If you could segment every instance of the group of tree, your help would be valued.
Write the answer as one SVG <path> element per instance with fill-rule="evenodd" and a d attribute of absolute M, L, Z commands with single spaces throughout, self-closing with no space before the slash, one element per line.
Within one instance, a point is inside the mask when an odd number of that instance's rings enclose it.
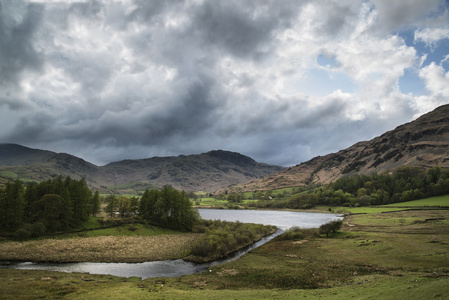
<path fill-rule="evenodd" d="M 151 223 L 157 224 L 161 226 L 184 230 L 191 230 L 200 217 L 197 211 L 192 209 L 192 204 L 186 192 L 174 189 L 169 186 L 165 186 L 161 191 L 154 189 L 150 190 L 146 189 L 139 201 L 138 214 L 144 219 Z"/>
<path fill-rule="evenodd" d="M 45 233 L 59 231 L 65 231 L 69 229 L 78 227 L 91 216 L 96 215 L 100 209 L 100 198 L 98 192 L 92 193 L 88 187 L 84 179 L 76 180 L 67 177 L 64 179 L 60 176 L 55 179 L 41 182 L 24 185 L 19 179 L 6 184 L 4 188 L 0 190 L 0 231 L 10 233 L 19 230 L 19 233 L 25 236 L 37 236 Z"/>
<path fill-rule="evenodd" d="M 179 191 L 169 186 L 165 186 L 162 190 L 152 189 L 146 189 L 141 198 L 110 195 L 105 198 L 107 204 L 105 211 L 110 217 L 119 216 L 123 218 L 128 217 L 133 217 L 142 219 L 148 222 L 159 226 L 183 230 L 191 230 L 194 224 L 199 218 L 197 211 L 192 209 L 192 205 L 189 197 L 187 193 L 183 191 Z"/>
<path fill-rule="evenodd" d="M 25 238 L 55 232 L 63 232 L 78 228 L 91 216 L 95 216 L 100 210 L 101 199 L 98 191 L 92 194 L 84 179 L 75 180 L 68 177 L 64 179 L 60 176 L 55 179 L 32 184 L 25 185 L 19 180 L 8 183 L 0 191 L 0 233 L 7 234 L 15 233 L 16 236 Z M 185 230 L 191 230 L 199 218 L 198 212 L 193 210 L 189 197 L 184 191 L 180 192 L 166 185 L 162 190 L 151 189 L 145 191 L 141 198 L 111 195 L 106 197 L 107 204 L 105 211 L 110 217 L 133 218 L 163 227 Z"/>
<path fill-rule="evenodd" d="M 340 178 L 334 182 L 324 186 L 318 187 L 308 192 L 294 195 L 285 200 L 267 201 L 260 201 L 251 205 L 261 207 L 310 208 L 318 205 L 335 206 L 358 206 L 381 205 L 409 201 L 429 197 L 449 194 L 449 170 L 436 166 L 427 170 L 417 167 L 404 166 L 393 171 L 380 174 L 375 173 L 368 175 L 357 175 Z"/>

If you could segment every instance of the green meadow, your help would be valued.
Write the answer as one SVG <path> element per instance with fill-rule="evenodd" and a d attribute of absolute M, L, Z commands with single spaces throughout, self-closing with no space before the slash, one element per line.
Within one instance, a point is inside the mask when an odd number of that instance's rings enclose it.
<path fill-rule="evenodd" d="M 444 207 L 448 208 L 449 206 L 449 195 L 446 195 L 442 196 L 432 197 L 428 198 L 410 201 L 409 202 L 397 203 L 386 205 L 388 207 L 411 207 L 409 208 L 418 207 L 427 207 L 431 206 L 438 207 Z"/>

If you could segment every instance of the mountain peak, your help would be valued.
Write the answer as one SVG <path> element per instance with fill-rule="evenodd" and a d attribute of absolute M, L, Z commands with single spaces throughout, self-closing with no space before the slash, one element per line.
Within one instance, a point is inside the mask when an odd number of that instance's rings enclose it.
<path fill-rule="evenodd" d="M 251 158 L 249 157 L 236 152 L 227 151 L 223 150 L 213 150 L 206 153 L 207 154 L 212 157 L 228 161 L 235 164 L 246 165 L 253 165 L 257 164 L 257 162 Z"/>

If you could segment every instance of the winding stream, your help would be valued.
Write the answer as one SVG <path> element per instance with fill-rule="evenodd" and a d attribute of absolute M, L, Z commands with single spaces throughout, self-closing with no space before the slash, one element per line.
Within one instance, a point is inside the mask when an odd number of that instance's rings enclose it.
<path fill-rule="evenodd" d="M 340 215 L 319 213 L 276 211 L 242 210 L 200 209 L 200 214 L 203 219 L 217 219 L 225 221 L 238 221 L 248 223 L 255 223 L 278 226 L 279 230 L 274 234 L 264 238 L 252 245 L 238 251 L 223 259 L 207 263 L 199 264 L 185 261 L 181 259 L 136 263 L 34 263 L 30 262 L 18 263 L 7 265 L 0 265 L 0 268 L 11 268 L 25 270 L 43 270 L 65 272 L 80 272 L 94 274 L 101 274 L 125 277 L 139 277 L 143 279 L 158 277 L 174 277 L 202 272 L 213 266 L 238 259 L 240 257 L 249 251 L 267 242 L 283 232 L 285 230 L 294 226 L 298 226 L 301 228 L 317 228 L 321 225 L 333 220 L 340 219 Z"/>

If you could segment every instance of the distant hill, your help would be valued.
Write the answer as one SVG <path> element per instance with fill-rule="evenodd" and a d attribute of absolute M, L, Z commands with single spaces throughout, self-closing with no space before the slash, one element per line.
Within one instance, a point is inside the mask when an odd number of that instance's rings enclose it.
<path fill-rule="evenodd" d="M 70 176 L 74 179 L 79 179 L 83 177 L 88 181 L 91 186 L 99 186 L 108 182 L 106 174 L 97 166 L 75 156 L 63 153 L 57 153 L 50 151 L 30 148 L 15 144 L 0 144 L 0 177 L 8 179 L 12 179 L 19 178 L 26 181 L 41 181 L 56 177 L 60 175 L 66 176 Z"/>
<path fill-rule="evenodd" d="M 228 192 L 234 192 L 275 189 L 292 186 L 302 186 L 312 183 L 318 183 L 325 184 L 344 176 L 348 176 L 356 174 L 366 174 L 391 170 L 404 165 L 422 167 L 426 169 L 436 165 L 443 167 L 449 167 L 449 105 L 444 105 L 420 117 L 414 121 L 400 126 L 393 130 L 371 140 L 360 142 L 348 148 L 335 153 L 316 157 L 308 161 L 256 180 L 233 187 Z"/>
<path fill-rule="evenodd" d="M 56 154 L 54 152 L 36 149 L 33 149 L 19 145 L 15 144 L 0 144 L 0 166 L 4 166 L 27 165 L 37 163 L 48 160 L 48 159 Z"/>
<path fill-rule="evenodd" d="M 14 144 L 0 144 L 0 184 L 6 180 L 18 178 L 31 181 L 40 181 L 59 176 L 70 176 L 75 179 L 84 177 L 90 186 L 103 192 L 115 192 L 134 193 L 149 188 L 157 188 L 168 184 L 175 188 L 190 191 L 202 191 L 211 192 L 228 186 L 245 182 L 282 170 L 282 167 L 258 163 L 249 157 L 233 152 L 218 150 L 196 155 L 183 155 L 175 157 L 158 157 L 136 160 L 125 160 L 108 164 L 100 167 L 69 154 L 34 149 Z"/>

